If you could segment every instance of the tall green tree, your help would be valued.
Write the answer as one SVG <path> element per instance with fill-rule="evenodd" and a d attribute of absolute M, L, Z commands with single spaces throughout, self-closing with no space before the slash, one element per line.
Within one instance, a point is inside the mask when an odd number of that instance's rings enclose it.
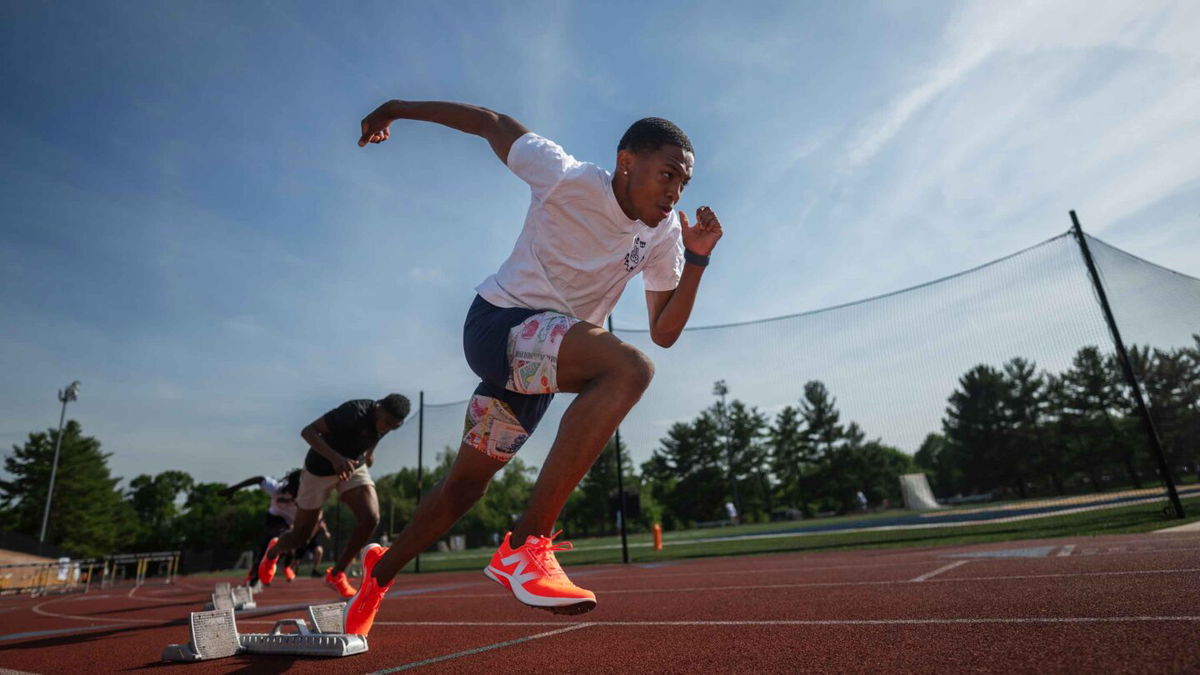
<path fill-rule="evenodd" d="M 183 541 L 183 548 L 192 552 L 209 551 L 220 553 L 223 559 L 213 559 L 213 564 L 219 566 L 232 563 L 237 553 L 248 550 L 256 550 L 261 544 L 265 534 L 265 521 L 270 499 L 266 493 L 260 490 L 241 490 L 228 497 L 221 495 L 226 483 L 193 483 L 184 502 L 183 512 L 176 520 L 176 528 Z"/>
<path fill-rule="evenodd" d="M 1015 488 L 1022 499 L 1027 497 L 1027 482 L 1034 469 L 1035 459 L 1043 454 L 1044 444 L 1042 429 L 1045 403 L 1044 395 L 1045 379 L 1037 371 L 1036 363 L 1016 356 L 1002 367 L 1007 388 L 1003 401 L 1007 425 L 1008 447 L 1004 463 L 1006 467 L 1004 474 Z"/>
<path fill-rule="evenodd" d="M 1113 417 L 1120 407 L 1119 397 L 1112 378 L 1112 370 L 1097 346 L 1085 346 L 1076 353 L 1071 367 L 1060 376 L 1059 399 L 1056 403 L 1061 409 L 1059 417 L 1060 436 L 1076 467 L 1085 473 L 1094 491 L 1103 489 L 1102 477 L 1105 473 L 1105 468 L 1118 462 L 1121 452 L 1121 438 Z M 1130 479 L 1138 485 L 1136 472 L 1130 471 Z"/>
<path fill-rule="evenodd" d="M 1042 443 L 1038 446 L 1038 454 L 1029 460 L 1033 470 L 1047 476 L 1055 494 L 1062 495 L 1068 491 L 1068 483 L 1075 470 L 1072 464 L 1072 454 L 1066 434 L 1066 425 L 1063 419 L 1064 410 L 1060 402 L 1065 399 L 1065 386 L 1061 378 L 1051 373 L 1045 373 L 1044 384 L 1040 396 L 1043 402 L 1042 413 L 1039 419 L 1038 437 Z"/>
<path fill-rule="evenodd" d="M 804 424 L 804 431 L 807 444 L 815 449 L 817 456 L 829 463 L 837 446 L 845 437 L 845 427 L 840 424 L 840 414 L 836 407 L 836 402 L 823 382 L 813 380 L 805 384 L 799 411 Z"/>
<path fill-rule="evenodd" d="M 803 427 L 799 409 L 793 406 L 787 406 L 778 413 L 768 433 L 767 442 L 772 472 L 776 478 L 779 497 L 786 506 L 803 510 L 806 516 L 812 516 L 810 501 L 813 497 L 813 487 L 812 482 L 817 460 L 815 448 L 809 443 Z"/>
<path fill-rule="evenodd" d="M 127 492 L 127 498 L 138 518 L 136 548 L 143 551 L 172 550 L 184 543 L 182 533 L 175 527 L 177 518 L 182 514 L 176 503 L 181 494 L 186 495 L 195 484 L 190 474 L 176 470 L 169 470 L 152 477 L 146 474 L 139 475 L 130 482 Z"/>
<path fill-rule="evenodd" d="M 1200 466 L 1200 440 L 1196 435 L 1200 425 L 1200 336 L 1194 336 L 1197 348 L 1183 347 L 1166 350 L 1133 346 L 1130 351 L 1131 360 L 1145 391 L 1146 398 L 1169 464 L 1177 474 L 1181 468 Z M 1144 432 L 1132 428 L 1140 414 L 1126 388 L 1119 387 L 1121 402 L 1130 420 L 1130 431 L 1145 439 Z M 1122 457 L 1128 463 L 1133 464 L 1132 449 L 1136 447 L 1139 457 L 1150 457 L 1147 443 L 1135 444 L 1129 443 L 1130 451 Z M 1112 367 L 1114 379 L 1121 377 L 1114 358 Z"/>
<path fill-rule="evenodd" d="M 963 472 L 965 492 L 980 493 L 998 487 L 1007 473 L 1008 450 L 1011 436 L 1004 409 L 1008 388 L 1003 373 L 989 366 L 980 364 L 959 378 L 959 387 L 951 394 L 943 421 L 943 429 L 951 451 Z"/>
<path fill-rule="evenodd" d="M 735 398 L 727 407 L 728 416 L 725 431 L 729 448 L 728 453 L 733 458 L 733 479 L 737 484 L 737 492 L 741 502 L 741 517 L 744 522 L 753 522 L 766 519 L 773 507 L 773 499 L 767 442 L 768 428 L 768 418 L 756 409 Z"/>
<path fill-rule="evenodd" d="M 721 520 L 725 517 L 724 504 L 729 493 L 720 424 L 707 409 L 691 422 L 678 422 L 672 425 L 648 461 L 642 465 L 642 475 L 651 485 L 651 494 L 664 510 L 664 519 L 666 527 L 679 527 L 701 522 Z"/>
<path fill-rule="evenodd" d="M 100 556 L 124 551 L 135 539 L 135 515 L 116 487 L 120 479 L 111 476 L 107 461 L 111 454 L 102 452 L 100 442 L 93 437 L 84 436 L 78 421 L 70 420 L 64 427 L 46 538 L 47 542 L 82 556 Z M 12 454 L 5 458 L 5 469 L 10 478 L 0 482 L 0 500 L 8 528 L 36 538 L 40 533 L 58 430 L 52 429 L 44 433 L 32 433 L 24 446 L 13 446 Z"/>
<path fill-rule="evenodd" d="M 853 479 L 848 482 L 857 490 L 861 490 L 870 504 L 881 505 L 885 500 L 890 504 L 903 504 L 899 476 L 915 471 L 916 465 L 911 456 L 896 448 L 883 444 L 881 440 L 877 439 L 862 443 L 857 443 L 848 447 L 849 455 L 846 468 Z M 846 502 L 847 497 L 855 496 L 842 493 L 841 498 L 844 509 L 854 507 Z"/>
<path fill-rule="evenodd" d="M 914 456 L 915 465 L 928 475 L 933 493 L 942 497 L 948 497 L 961 493 L 963 489 L 964 479 L 962 467 L 944 435 L 936 433 L 929 433 Z"/>

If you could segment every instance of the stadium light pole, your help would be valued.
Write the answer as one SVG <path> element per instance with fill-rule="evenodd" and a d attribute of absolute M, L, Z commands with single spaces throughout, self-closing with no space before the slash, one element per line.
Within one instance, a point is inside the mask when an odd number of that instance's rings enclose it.
<path fill-rule="evenodd" d="M 1072 231 L 1080 248 L 1114 344 L 1118 361 L 1132 395 L 1148 440 L 1157 462 L 1162 479 L 1167 488 L 1169 498 L 1177 518 L 1185 518 L 1185 512 L 1174 482 L 1156 426 L 1143 396 L 1140 382 L 1137 378 L 1113 314 L 1104 288 L 1076 213 L 1071 209 Z"/>
<path fill-rule="evenodd" d="M 40 532 L 39 543 L 44 543 L 46 535 L 56 474 L 57 465 L 59 458 L 65 420 L 65 411 L 68 402 L 77 400 L 81 384 L 77 379 L 71 383 L 66 389 L 58 391 L 58 397 L 62 404 L 59 427 L 56 439 L 54 455 L 44 511 L 43 521 Z"/>
<path fill-rule="evenodd" d="M 722 420 L 724 431 L 729 477 L 733 501 L 737 511 L 737 517 L 734 525 L 738 524 L 743 516 L 741 503 L 736 481 L 734 463 L 731 433 L 731 428 L 728 411 L 726 404 L 726 396 L 728 389 L 726 382 L 722 379 L 714 383 L 713 394 L 721 397 Z"/>
<path fill-rule="evenodd" d="M 418 456 L 416 505 L 419 506 L 421 501 L 423 490 L 423 447 L 424 425 L 424 393 L 422 389 L 419 393 L 418 412 L 418 428 L 417 451 Z M 418 552 L 414 560 L 414 573 L 420 573 L 420 552 Z"/>

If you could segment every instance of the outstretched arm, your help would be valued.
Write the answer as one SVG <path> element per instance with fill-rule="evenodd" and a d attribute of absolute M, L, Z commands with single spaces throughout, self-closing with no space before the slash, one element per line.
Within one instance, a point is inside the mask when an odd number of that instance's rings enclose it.
<path fill-rule="evenodd" d="M 508 152 L 514 142 L 529 130 L 513 118 L 479 106 L 451 102 L 390 100 L 382 104 L 362 120 L 359 146 L 363 147 L 370 143 L 382 143 L 390 137 L 390 124 L 397 119 L 408 119 L 436 123 L 486 139 L 499 159 L 506 164 Z"/>
<path fill-rule="evenodd" d="M 263 480 L 263 476 L 253 476 L 241 482 L 223 489 L 219 492 L 223 496 L 228 497 L 237 491 L 245 487 L 252 485 L 260 484 Z"/>
<path fill-rule="evenodd" d="M 646 295 L 652 342 L 665 348 L 672 346 L 682 332 L 690 316 L 704 267 L 686 261 L 676 289 L 669 291 L 647 291 Z M 691 227 L 684 211 L 679 212 L 681 222 L 683 243 L 686 250 L 697 256 L 708 258 L 723 233 L 719 220 L 711 208 L 705 206 L 696 210 L 697 226 Z"/>

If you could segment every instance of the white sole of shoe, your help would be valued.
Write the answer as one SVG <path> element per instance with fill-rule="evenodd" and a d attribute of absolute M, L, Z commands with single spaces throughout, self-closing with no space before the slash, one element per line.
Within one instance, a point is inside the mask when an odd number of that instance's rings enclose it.
<path fill-rule="evenodd" d="M 510 575 L 489 566 L 484 568 L 484 575 L 511 591 L 518 601 L 528 606 L 553 612 L 557 614 L 563 614 L 572 615 L 585 613 L 594 609 L 597 603 L 594 599 L 584 598 L 554 598 L 538 596 L 527 592 L 518 584 L 512 583 Z"/>

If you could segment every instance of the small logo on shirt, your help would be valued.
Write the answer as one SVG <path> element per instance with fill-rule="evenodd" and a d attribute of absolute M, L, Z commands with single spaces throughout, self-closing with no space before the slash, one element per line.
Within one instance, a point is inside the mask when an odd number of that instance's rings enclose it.
<path fill-rule="evenodd" d="M 646 242 L 642 241 L 639 234 L 635 239 L 632 247 L 629 253 L 625 257 L 624 264 L 627 271 L 633 271 L 644 259 L 644 250 L 646 246 Z"/>

